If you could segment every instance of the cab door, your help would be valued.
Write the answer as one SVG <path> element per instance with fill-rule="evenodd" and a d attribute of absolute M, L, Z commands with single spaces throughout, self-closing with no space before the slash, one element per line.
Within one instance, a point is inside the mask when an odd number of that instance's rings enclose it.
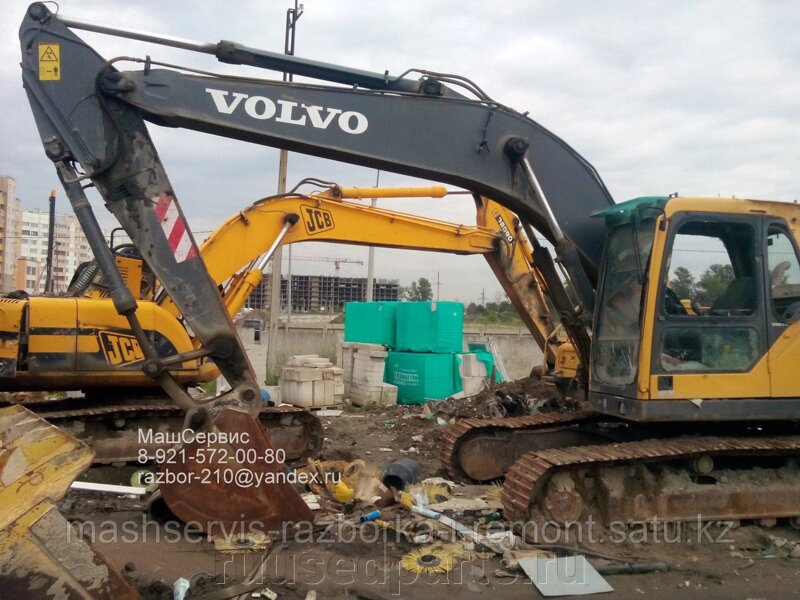
<path fill-rule="evenodd" d="M 672 216 L 662 269 L 652 343 L 650 395 L 653 400 L 692 400 L 699 408 L 705 400 L 770 397 L 771 387 L 767 350 L 766 314 L 763 269 L 763 217 L 751 214 L 733 215 L 716 213 L 684 212 Z"/>
<path fill-rule="evenodd" d="M 769 348 L 768 355 L 772 394 L 776 398 L 800 397 L 797 372 L 800 361 L 800 261 L 796 241 L 789 228 L 782 219 L 765 219 L 765 248 L 764 253 L 766 258 L 765 283 L 767 294 L 767 331 Z"/>

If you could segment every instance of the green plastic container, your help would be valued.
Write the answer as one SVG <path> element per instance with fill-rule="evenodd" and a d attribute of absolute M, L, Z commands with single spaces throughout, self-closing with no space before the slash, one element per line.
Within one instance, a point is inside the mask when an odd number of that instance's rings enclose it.
<path fill-rule="evenodd" d="M 424 404 L 427 399 L 441 399 L 449 397 L 457 391 L 455 383 L 454 369 L 456 364 L 453 353 L 417 353 L 390 351 L 387 358 L 385 374 L 385 381 L 398 387 L 398 404 Z"/>
<path fill-rule="evenodd" d="M 397 305 L 397 331 L 395 348 L 399 351 L 446 353 L 461 352 L 463 345 L 463 329 L 464 309 L 462 303 L 454 302 L 404 302 Z"/>
<path fill-rule="evenodd" d="M 396 335 L 396 309 L 400 302 L 381 301 L 383 302 L 349 302 L 345 304 L 345 317 L 344 342 L 371 343 L 394 347 Z"/>

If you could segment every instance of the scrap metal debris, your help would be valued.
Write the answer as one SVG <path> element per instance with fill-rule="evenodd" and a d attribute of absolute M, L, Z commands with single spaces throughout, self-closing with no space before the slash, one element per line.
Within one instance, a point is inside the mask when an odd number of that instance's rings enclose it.
<path fill-rule="evenodd" d="M 415 549 L 403 556 L 400 562 L 402 568 L 409 572 L 429 574 L 444 573 L 451 571 L 455 567 L 457 556 L 452 549 L 446 546 L 438 545 L 434 544 L 420 547 Z"/>
<path fill-rule="evenodd" d="M 261 552 L 267 549 L 271 543 L 270 537 L 261 533 L 243 533 L 242 535 L 226 536 L 217 536 L 213 538 L 214 549 L 219 552 L 231 554 L 238 554 L 250 552 Z"/>
<path fill-rule="evenodd" d="M 527 378 L 498 384 L 495 389 L 484 390 L 473 396 L 460 398 L 453 397 L 427 405 L 427 411 L 423 408 L 423 416 L 440 420 L 446 423 L 455 418 L 488 418 L 524 416 L 542 411 L 560 410 L 574 402 L 570 399 L 561 397 L 555 388 L 532 378 Z"/>

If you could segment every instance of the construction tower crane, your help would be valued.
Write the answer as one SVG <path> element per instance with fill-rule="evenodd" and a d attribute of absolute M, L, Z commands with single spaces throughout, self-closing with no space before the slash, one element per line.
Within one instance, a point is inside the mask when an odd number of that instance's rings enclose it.
<path fill-rule="evenodd" d="M 335 271 L 337 276 L 339 275 L 341 263 L 346 263 L 362 265 L 364 264 L 364 260 L 348 259 L 344 258 L 328 257 L 303 256 L 299 257 L 293 257 L 293 261 L 306 261 L 327 262 L 331 262 L 335 263 Z"/>

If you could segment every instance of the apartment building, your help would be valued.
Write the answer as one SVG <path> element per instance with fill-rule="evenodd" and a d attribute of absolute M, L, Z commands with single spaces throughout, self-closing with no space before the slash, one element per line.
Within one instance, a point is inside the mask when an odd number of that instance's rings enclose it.
<path fill-rule="evenodd" d="M 19 258 L 21 254 L 21 242 L 20 233 L 22 208 L 20 200 L 17 196 L 16 182 L 12 176 L 0 176 L 0 281 L 1 291 L 7 292 L 15 289 L 17 264 Z"/>
<path fill-rule="evenodd" d="M 48 244 L 49 214 L 41 210 L 23 211 L 20 230 L 21 240 L 16 282 L 18 289 L 23 289 L 29 293 L 44 293 L 46 263 Z M 54 248 L 52 266 L 53 292 L 62 292 L 66 290 L 73 274 L 80 263 L 91 260 L 93 254 L 75 216 L 56 213 L 55 217 L 54 234 Z"/>

